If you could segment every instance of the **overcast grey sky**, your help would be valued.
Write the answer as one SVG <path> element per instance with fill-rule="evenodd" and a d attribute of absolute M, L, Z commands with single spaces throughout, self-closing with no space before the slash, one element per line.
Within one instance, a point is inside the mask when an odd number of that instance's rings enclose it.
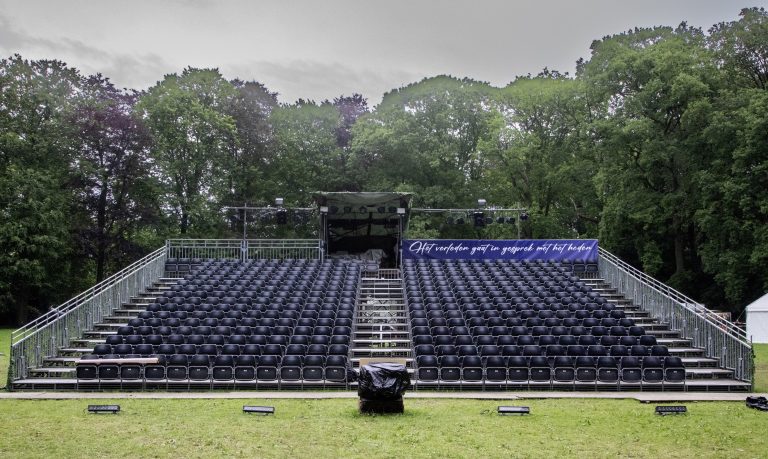
<path fill-rule="evenodd" d="M 492 1 L 422 0 L 337 1 L 159 0 L 0 0 L 0 55 L 6 57 L 17 52 L 28 59 L 57 58 L 87 74 L 101 72 L 118 85 L 144 90 L 167 74 L 181 71 L 185 67 L 218 67 L 225 77 L 259 81 L 278 93 L 281 102 L 291 102 L 300 97 L 319 101 L 360 91 L 374 106 L 386 91 L 439 73 L 470 77 L 502 87 L 519 75 L 538 72 L 544 67 L 573 72 L 577 58 L 588 58 L 591 41 L 638 26 L 677 25 L 682 21 L 707 29 L 716 22 L 735 20 L 742 6 L 766 6 L 768 0 L 669 0 L 496 0 Z"/>

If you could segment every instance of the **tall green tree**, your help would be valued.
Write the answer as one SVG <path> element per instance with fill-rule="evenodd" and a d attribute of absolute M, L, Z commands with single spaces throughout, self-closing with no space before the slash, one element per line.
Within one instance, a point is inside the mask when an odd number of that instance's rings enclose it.
<path fill-rule="evenodd" d="M 527 77 L 520 78 L 499 92 L 499 110 L 506 115 L 497 148 L 492 151 L 486 176 L 492 201 L 507 206 L 519 205 L 528 209 L 532 218 L 525 226 L 525 236 L 541 238 L 552 237 L 573 237 L 595 235 L 599 212 L 595 191 L 591 181 L 598 168 L 587 147 L 590 142 L 586 90 L 583 83 L 556 72 L 546 70 L 535 78 Z"/>
<path fill-rule="evenodd" d="M 600 168 L 596 181 L 603 208 L 600 235 L 605 244 L 631 260 L 639 260 L 647 272 L 667 278 L 678 287 L 692 290 L 696 280 L 692 278 L 699 270 L 693 219 L 698 203 L 699 187 L 695 179 L 697 170 L 708 160 L 697 147 L 702 127 L 706 125 L 713 95 L 717 88 L 716 68 L 701 31 L 683 24 L 676 28 L 663 27 L 638 29 L 593 42 L 591 59 L 579 66 L 579 76 L 593 89 L 595 99 L 602 102 L 602 115 L 594 120 L 596 146 L 599 150 Z"/>
<path fill-rule="evenodd" d="M 17 55 L 0 62 L 0 312 L 13 312 L 15 321 L 22 323 L 29 317 L 43 311 L 52 303 L 67 297 L 87 281 L 80 276 L 73 276 L 70 268 L 79 264 L 67 256 L 71 253 L 70 224 L 67 213 L 71 206 L 69 165 L 73 153 L 66 121 L 67 114 L 71 113 L 74 97 L 81 87 L 82 79 L 79 73 L 62 62 L 49 60 L 29 61 Z"/>
<path fill-rule="evenodd" d="M 108 270 L 114 270 L 137 258 L 145 250 L 134 242 L 139 226 L 157 225 L 158 204 L 155 195 L 159 190 L 150 174 L 150 160 L 148 156 L 150 142 L 149 133 L 141 121 L 132 111 L 138 97 L 135 92 L 120 91 L 107 79 L 98 74 L 86 79 L 68 121 L 71 125 L 74 150 L 73 166 L 75 177 L 74 190 L 84 220 L 78 234 L 78 244 L 88 257 L 95 261 L 95 280 L 101 282 Z"/>
<path fill-rule="evenodd" d="M 239 93 L 235 87 L 221 76 L 218 70 L 186 68 L 180 75 L 170 74 L 140 97 L 137 107 L 152 135 L 153 143 L 153 154 L 162 183 L 168 190 L 164 197 L 165 204 L 177 221 L 180 235 L 210 235 L 220 230 L 224 222 L 217 218 L 221 201 L 231 196 L 226 173 L 232 165 L 231 157 L 228 153 L 236 136 L 236 124 L 231 115 L 226 113 Z"/>

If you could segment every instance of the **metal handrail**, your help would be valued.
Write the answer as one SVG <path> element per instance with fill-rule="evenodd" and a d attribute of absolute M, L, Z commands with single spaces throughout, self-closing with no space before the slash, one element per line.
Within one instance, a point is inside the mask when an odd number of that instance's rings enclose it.
<path fill-rule="evenodd" d="M 26 377 L 30 367 L 41 365 L 45 358 L 55 355 L 59 348 L 68 345 L 71 338 L 79 337 L 113 311 L 158 280 L 165 273 L 166 249 L 162 247 L 101 282 L 12 332 L 11 337 L 11 360 L 8 378 L 9 382 Z"/>
<path fill-rule="evenodd" d="M 638 270 L 604 249 L 599 247 L 599 273 L 604 280 L 656 319 L 669 325 L 670 329 L 678 331 L 683 337 L 691 340 L 693 346 L 703 349 L 707 357 L 718 359 L 720 366 L 734 370 L 735 379 L 749 382 L 753 382 L 753 355 L 751 343 L 742 329 L 669 286 Z"/>
<path fill-rule="evenodd" d="M 701 304 L 671 287 L 633 267 L 601 247 L 599 247 L 599 253 L 604 259 L 608 260 L 649 286 L 670 297 L 677 301 L 683 307 L 695 313 L 702 315 L 705 319 L 722 328 L 733 337 L 746 343 L 749 341 L 745 330 L 734 323 L 724 318 L 720 315 L 712 311 Z"/>
<path fill-rule="evenodd" d="M 195 258 L 208 259 L 215 258 L 245 260 L 272 258 L 282 259 L 287 258 L 316 259 L 323 259 L 322 241 L 317 239 L 185 239 L 171 239 L 165 242 L 168 258 Z"/>

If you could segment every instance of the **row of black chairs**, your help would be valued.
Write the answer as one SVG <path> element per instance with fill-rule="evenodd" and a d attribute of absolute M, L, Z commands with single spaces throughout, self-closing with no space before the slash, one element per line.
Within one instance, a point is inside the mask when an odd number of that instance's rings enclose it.
<path fill-rule="evenodd" d="M 234 343 L 228 343 L 219 345 L 211 343 L 196 343 L 184 342 L 176 344 L 172 343 L 163 343 L 155 345 L 149 343 L 133 344 L 124 343 L 111 345 L 105 343 L 96 345 L 90 355 L 94 358 L 118 358 L 149 357 L 161 355 L 167 358 L 173 355 L 205 355 L 209 356 L 224 355 L 274 355 L 278 356 L 289 355 L 349 355 L 349 342 L 333 342 L 313 343 L 309 340 L 301 343 L 294 342 L 287 345 L 271 344 L 267 342 L 238 344 Z"/>
<path fill-rule="evenodd" d="M 517 356 L 505 357 L 495 356 L 482 359 L 477 356 L 460 357 L 456 356 L 419 356 L 417 375 L 418 382 L 482 382 L 565 382 L 642 383 L 659 383 L 663 382 L 684 383 L 686 378 L 685 369 L 680 357 L 634 356 L 619 357 L 609 356 L 560 356 L 553 358 L 541 356 Z"/>
<path fill-rule="evenodd" d="M 346 355 L 309 355 L 303 356 L 293 355 L 282 357 L 274 355 L 256 355 L 248 354 L 234 355 L 222 354 L 211 358 L 205 355 L 191 355 L 174 354 L 167 357 L 159 356 L 159 364 L 122 363 L 78 364 L 76 374 L 79 381 L 97 380 L 102 381 L 143 381 L 147 382 L 178 381 L 247 382 L 257 381 L 266 382 L 321 382 L 347 384 L 348 359 Z M 104 359 L 121 357 L 113 355 Z"/>
<path fill-rule="evenodd" d="M 632 355 L 637 356 L 656 356 L 660 357 L 669 356 L 669 349 L 662 345 L 647 346 L 641 345 L 615 345 L 611 346 L 574 344 L 567 345 L 559 344 L 512 344 L 508 345 L 486 344 L 479 344 L 475 345 L 469 344 L 458 345 L 454 344 L 417 344 L 414 349 L 414 355 L 418 356 L 425 355 L 456 355 L 460 356 L 477 355 L 484 357 L 496 355 L 510 356 L 519 355 L 532 356 L 536 355 L 557 356 L 561 355 L 580 356 L 606 356 L 610 355 L 619 357 Z"/>

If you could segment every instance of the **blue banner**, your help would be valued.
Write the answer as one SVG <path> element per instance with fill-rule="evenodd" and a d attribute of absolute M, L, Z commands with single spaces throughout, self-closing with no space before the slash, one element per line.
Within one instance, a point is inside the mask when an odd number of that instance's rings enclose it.
<path fill-rule="evenodd" d="M 593 239 L 581 240 L 436 240 L 403 240 L 403 259 L 461 259 L 472 260 L 495 259 L 524 261 L 522 260 L 538 260 L 562 262 L 574 262 L 597 263 L 598 257 L 598 241 Z"/>

